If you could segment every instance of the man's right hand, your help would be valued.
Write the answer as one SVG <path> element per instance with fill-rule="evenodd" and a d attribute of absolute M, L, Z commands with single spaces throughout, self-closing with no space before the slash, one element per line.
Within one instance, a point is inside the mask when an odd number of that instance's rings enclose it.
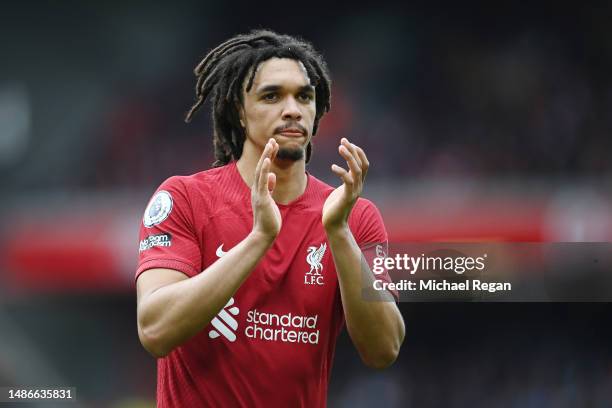
<path fill-rule="evenodd" d="M 251 188 L 251 196 L 253 212 L 253 232 L 260 234 L 271 241 L 274 240 L 280 231 L 282 223 L 280 211 L 273 199 L 271 195 L 276 183 L 276 175 L 270 171 L 272 162 L 274 160 L 279 149 L 277 142 L 271 138 L 266 145 L 255 169 L 255 176 L 253 184 Z"/>

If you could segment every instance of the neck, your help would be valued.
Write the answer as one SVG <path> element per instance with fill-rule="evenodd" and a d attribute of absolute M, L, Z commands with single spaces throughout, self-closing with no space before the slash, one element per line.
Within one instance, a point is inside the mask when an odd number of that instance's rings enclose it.
<path fill-rule="evenodd" d="M 274 201 L 280 204 L 287 204 L 296 199 L 305 192 L 307 184 L 307 177 L 305 173 L 305 160 L 293 161 L 276 159 L 272 164 L 271 170 L 276 176 L 276 185 L 272 194 Z M 263 150 L 250 143 L 245 142 L 241 158 L 237 162 L 237 167 L 240 174 L 247 185 L 252 186 L 254 180 L 256 167 Z"/>

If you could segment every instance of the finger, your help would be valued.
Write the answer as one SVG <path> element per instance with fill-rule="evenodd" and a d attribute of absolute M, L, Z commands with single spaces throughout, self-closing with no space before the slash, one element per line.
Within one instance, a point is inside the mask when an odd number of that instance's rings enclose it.
<path fill-rule="evenodd" d="M 268 178 L 270 167 L 270 161 L 269 157 L 265 157 L 263 161 L 261 168 L 261 172 L 258 183 L 258 192 L 261 196 L 265 195 L 268 183 Z"/>
<path fill-rule="evenodd" d="M 257 186 L 259 185 L 259 181 L 261 172 L 261 170 L 263 163 L 264 158 L 265 160 L 266 154 L 266 150 L 268 149 L 268 145 L 267 143 L 259 159 L 255 169 L 255 176 L 254 185 Z"/>
<path fill-rule="evenodd" d="M 353 154 L 343 145 L 339 146 L 339 151 L 341 155 L 346 161 L 351 172 L 355 177 L 355 181 L 361 181 L 362 176 L 362 172 L 361 168 L 358 164 Z"/>
<path fill-rule="evenodd" d="M 270 139 L 267 144 L 266 144 L 258 162 L 255 171 L 255 177 L 254 184 L 255 186 L 259 186 L 261 171 L 264 159 L 268 156 L 268 153 L 271 147 Z"/>
<path fill-rule="evenodd" d="M 268 178 L 267 187 L 269 192 L 272 193 L 275 187 L 276 183 L 276 177 L 275 173 L 271 172 L 268 174 Z"/>
<path fill-rule="evenodd" d="M 346 173 L 348 173 L 347 170 L 346 170 L 340 166 L 336 165 L 337 164 L 332 164 L 331 168 L 332 172 L 340 177 L 341 177 Z"/>
<path fill-rule="evenodd" d="M 365 178 L 369 169 L 369 162 L 365 153 L 361 147 L 355 145 L 357 153 L 361 160 L 361 166 L 363 174 L 362 175 L 362 180 L 365 180 Z"/>
<path fill-rule="evenodd" d="M 340 166 L 333 164 L 331 167 L 332 172 L 342 179 L 343 182 L 347 188 L 352 190 L 353 183 L 354 181 L 352 175 L 345 169 Z"/>
<path fill-rule="evenodd" d="M 346 138 L 345 141 L 345 146 L 350 154 L 350 156 L 347 161 L 349 167 L 353 182 L 352 191 L 361 191 L 363 183 L 363 174 L 360 160 L 357 153 L 355 145 L 351 144 Z"/>
<path fill-rule="evenodd" d="M 342 138 L 341 140 L 341 144 L 345 146 L 351 153 L 354 156 L 357 163 L 360 168 L 362 167 L 361 159 L 358 154 L 357 150 L 357 146 L 350 142 L 346 138 Z"/>
<path fill-rule="evenodd" d="M 270 158 L 273 163 L 276 158 L 277 154 L 279 150 L 279 146 L 275 139 L 271 139 L 272 143 L 272 149 L 270 154 Z"/>

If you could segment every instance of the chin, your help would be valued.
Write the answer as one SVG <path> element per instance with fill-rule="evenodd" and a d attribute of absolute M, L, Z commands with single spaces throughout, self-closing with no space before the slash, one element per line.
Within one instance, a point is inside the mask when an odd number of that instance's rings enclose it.
<path fill-rule="evenodd" d="M 277 160 L 297 161 L 305 159 L 305 153 L 304 148 L 300 146 L 301 147 L 280 147 L 276 157 Z"/>

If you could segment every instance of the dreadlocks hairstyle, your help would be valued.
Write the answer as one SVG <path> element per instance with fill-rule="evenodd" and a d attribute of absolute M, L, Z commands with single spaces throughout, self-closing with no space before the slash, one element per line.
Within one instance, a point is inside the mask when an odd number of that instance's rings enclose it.
<path fill-rule="evenodd" d="M 330 109 L 331 91 L 331 82 L 326 64 L 322 57 L 309 42 L 287 35 L 281 35 L 269 30 L 255 30 L 248 34 L 237 35 L 210 51 L 196 67 L 194 71 L 197 81 L 195 88 L 196 101 L 187 114 L 185 121 L 190 122 L 193 116 L 210 96 L 212 103 L 212 112 L 214 131 L 213 141 L 215 160 L 212 167 L 218 167 L 240 158 L 246 137 L 245 129 L 241 126 L 238 109 L 243 103 L 243 86 L 246 76 L 249 75 L 246 91 L 250 91 L 259 64 L 271 58 L 290 58 L 301 62 L 306 70 L 311 84 L 315 89 L 316 98 L 315 102 L 316 108 L 313 130 L 313 137 L 317 130 L 320 119 Z M 312 146 L 309 142 L 306 152 L 306 162 L 308 162 L 312 153 Z"/>

